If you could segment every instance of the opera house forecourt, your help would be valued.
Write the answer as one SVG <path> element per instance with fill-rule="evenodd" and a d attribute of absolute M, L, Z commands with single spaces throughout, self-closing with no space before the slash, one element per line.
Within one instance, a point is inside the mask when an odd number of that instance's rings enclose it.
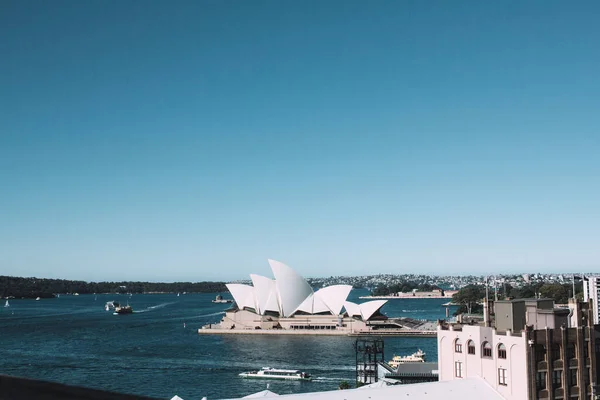
<path fill-rule="evenodd" d="M 235 301 L 234 306 L 226 311 L 220 323 L 203 326 L 198 332 L 208 334 L 227 333 L 282 334 L 308 334 L 341 335 L 370 332 L 374 322 L 385 323 L 387 317 L 379 312 L 381 308 L 388 300 L 378 300 L 357 304 L 346 300 L 352 288 L 350 285 L 335 285 L 322 288 L 315 292 L 305 279 L 287 265 L 274 260 L 268 260 L 275 279 L 253 274 L 251 274 L 252 285 L 226 284 Z"/>

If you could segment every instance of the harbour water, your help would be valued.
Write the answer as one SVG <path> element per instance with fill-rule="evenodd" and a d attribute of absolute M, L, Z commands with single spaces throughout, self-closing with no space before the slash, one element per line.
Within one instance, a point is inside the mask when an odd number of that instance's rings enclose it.
<path fill-rule="evenodd" d="M 197 399 L 207 396 L 209 400 L 243 396 L 266 389 L 267 381 L 238 378 L 240 372 L 265 366 L 301 369 L 316 377 L 312 382 L 269 382 L 269 389 L 279 394 L 335 390 L 343 379 L 353 383 L 355 367 L 354 338 L 341 336 L 327 337 L 314 336 L 198 335 L 197 331 L 202 325 L 219 321 L 228 304 L 213 304 L 214 294 L 190 294 L 109 295 L 99 294 L 78 296 L 64 295 L 54 299 L 30 300 L 10 300 L 10 307 L 0 308 L 0 373 L 133 394 L 169 399 L 176 394 L 186 400 Z M 445 316 L 445 310 L 441 305 L 448 299 L 392 300 L 381 310 L 388 315 L 434 320 Z M 394 354 L 408 355 L 420 348 L 427 353 L 427 360 L 437 360 L 436 338 L 393 338 L 385 337 L 385 357 L 390 360 Z M 130 315 L 114 315 L 104 310 L 105 303 L 112 300 L 130 304 L 135 312 Z M 363 290 L 352 290 L 348 300 L 359 302 L 358 297 L 367 293 Z"/>

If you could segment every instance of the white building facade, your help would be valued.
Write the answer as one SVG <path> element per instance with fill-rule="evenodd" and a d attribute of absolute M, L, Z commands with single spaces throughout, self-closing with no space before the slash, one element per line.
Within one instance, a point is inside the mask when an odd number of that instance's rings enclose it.
<path fill-rule="evenodd" d="M 598 305 L 599 294 L 600 288 L 599 286 L 600 282 L 600 277 L 596 276 L 594 277 L 588 277 L 583 280 L 583 285 L 584 301 L 587 302 L 591 299 L 592 303 L 594 319 L 594 324 L 599 324 L 600 318 L 600 311 Z"/>
<path fill-rule="evenodd" d="M 446 381 L 476 377 L 482 378 L 505 399 L 514 400 L 528 400 L 527 361 L 527 340 L 524 332 L 517 334 L 506 333 L 502 334 L 490 327 L 464 325 L 460 327 L 450 326 L 446 328 L 441 325 L 437 328 L 439 381 Z"/>

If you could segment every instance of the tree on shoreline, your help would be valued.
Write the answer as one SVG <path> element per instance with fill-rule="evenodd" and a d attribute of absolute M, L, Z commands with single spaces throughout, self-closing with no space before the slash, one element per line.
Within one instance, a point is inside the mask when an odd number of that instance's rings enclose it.
<path fill-rule="evenodd" d="M 209 293 L 226 292 L 227 289 L 224 282 L 180 282 L 170 283 L 136 282 L 127 281 L 123 282 L 89 282 L 54 279 L 46 279 L 0 276 L 0 297 L 29 298 L 52 298 L 55 294 L 68 293 L 90 294 L 95 293 L 132 293 L 136 294 L 168 292 Z"/>
<path fill-rule="evenodd" d="M 467 285 L 454 294 L 452 298 L 452 302 L 459 305 L 459 308 L 454 312 L 454 316 L 465 313 L 472 314 L 477 314 L 483 312 L 483 307 L 481 303 L 485 296 L 485 287 L 477 285 Z"/>

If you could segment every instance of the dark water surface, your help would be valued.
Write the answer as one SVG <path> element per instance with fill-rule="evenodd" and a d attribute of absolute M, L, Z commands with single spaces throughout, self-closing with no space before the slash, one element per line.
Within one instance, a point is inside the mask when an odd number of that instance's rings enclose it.
<path fill-rule="evenodd" d="M 270 390 L 280 394 L 334 390 L 342 380 L 353 381 L 355 368 L 354 337 L 289 336 L 199 335 L 196 330 L 204 324 L 218 322 L 229 304 L 212 304 L 215 294 L 157 294 L 122 296 L 100 295 L 62 295 L 56 299 L 28 300 L 10 300 L 10 307 L 4 308 L 4 300 L 0 305 L 0 373 L 114 391 L 169 399 L 176 394 L 187 400 L 198 399 L 206 395 L 210 400 L 243 396 L 266 389 L 267 381 L 242 379 L 237 376 L 240 372 L 265 366 L 300 369 L 312 374 L 315 379 L 311 382 L 289 382 L 269 381 Z M 389 316 L 402 316 L 423 319 L 444 318 L 443 299 L 393 300 L 381 310 Z M 420 348 L 426 352 L 428 361 L 438 359 L 435 338 L 385 338 L 385 355 L 388 360 L 395 354 L 409 354 Z M 136 310 L 132 315 L 115 315 L 104 310 L 104 304 L 111 300 L 128 303 Z M 357 298 L 367 292 L 354 289 L 349 297 L 350 301 L 363 302 Z"/>

